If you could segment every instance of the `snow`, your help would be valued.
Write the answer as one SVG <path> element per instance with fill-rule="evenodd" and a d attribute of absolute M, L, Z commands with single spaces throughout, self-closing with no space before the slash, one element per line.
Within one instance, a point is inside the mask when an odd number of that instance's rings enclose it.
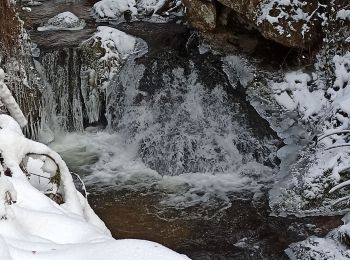
<path fill-rule="evenodd" d="M 350 101 L 350 52 L 346 52 L 342 55 L 335 55 L 332 60 L 334 72 L 334 79 L 331 86 L 327 88 L 322 74 L 317 65 L 315 72 L 311 75 L 302 71 L 295 71 L 286 73 L 282 81 L 278 82 L 273 81 L 270 85 L 272 91 L 272 95 L 282 108 L 290 112 L 298 111 L 298 119 L 309 129 L 310 140 L 298 154 L 298 158 L 290 167 L 288 171 L 290 175 L 277 184 L 273 191 L 274 198 L 270 198 L 270 204 L 281 213 L 288 212 L 301 214 L 339 213 L 347 206 L 346 191 L 342 188 L 350 184 L 345 174 L 350 168 L 350 153 L 347 147 L 349 145 L 350 111 L 349 107 Z M 317 143 L 310 141 L 315 135 L 319 136 Z"/>
<path fill-rule="evenodd" d="M 283 22 L 287 23 L 289 25 L 290 31 L 296 31 L 293 26 L 297 22 L 301 21 L 304 23 L 302 27 L 301 33 L 304 38 L 306 33 L 310 30 L 309 23 L 311 19 L 315 14 L 320 6 L 320 4 L 314 8 L 313 5 L 306 6 L 309 4 L 305 1 L 293 0 L 267 0 L 261 2 L 256 20 L 256 24 L 259 25 L 266 21 L 272 25 L 278 31 L 280 35 L 287 33 L 280 24 Z"/>
<path fill-rule="evenodd" d="M 324 92 L 321 90 L 309 91 L 309 84 L 311 80 L 311 76 L 307 74 L 300 71 L 296 71 L 287 73 L 283 82 L 279 83 L 273 83 L 272 88 L 274 93 L 274 97 L 281 106 L 290 111 L 298 110 L 301 115 L 303 120 L 307 120 L 314 115 L 320 112 L 323 107 L 324 101 Z"/>
<path fill-rule="evenodd" d="M 76 15 L 72 13 L 67 11 L 59 14 L 49 19 L 44 25 L 45 26 L 38 27 L 38 31 L 61 30 L 82 30 L 85 26 L 85 22 L 83 19 L 79 19 Z"/>
<path fill-rule="evenodd" d="M 343 242 L 348 240 L 350 232 L 349 217 L 350 217 L 349 213 L 342 218 L 344 224 L 340 227 L 333 230 L 323 238 L 312 236 L 301 242 L 292 243 L 285 251 L 288 256 L 291 260 L 305 259 L 306 260 L 320 259 L 335 260 L 346 260 L 350 259 L 350 253 L 347 246 Z"/>

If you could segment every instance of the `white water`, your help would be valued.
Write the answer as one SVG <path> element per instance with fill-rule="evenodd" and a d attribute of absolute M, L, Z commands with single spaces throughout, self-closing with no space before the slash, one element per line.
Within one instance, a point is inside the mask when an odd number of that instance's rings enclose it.
<path fill-rule="evenodd" d="M 253 193 L 259 191 L 263 185 L 269 182 L 272 175 L 272 169 L 255 162 L 250 162 L 240 165 L 233 171 L 229 171 L 218 173 L 199 172 L 193 173 L 185 173 L 175 176 L 162 176 L 155 171 L 147 167 L 140 159 L 137 154 L 137 149 L 134 145 L 126 144 L 123 137 L 118 134 L 110 134 L 106 132 L 87 132 L 85 133 L 73 133 L 57 138 L 55 142 L 51 144 L 51 147 L 60 153 L 71 167 L 73 169 L 84 173 L 83 178 L 87 185 L 97 187 L 102 190 L 106 189 L 151 192 L 165 192 L 167 195 L 163 202 L 167 206 L 186 207 L 201 204 L 208 205 L 214 200 L 219 200 L 227 205 L 229 204 L 229 196 L 235 193 L 245 192 L 249 191 Z"/>

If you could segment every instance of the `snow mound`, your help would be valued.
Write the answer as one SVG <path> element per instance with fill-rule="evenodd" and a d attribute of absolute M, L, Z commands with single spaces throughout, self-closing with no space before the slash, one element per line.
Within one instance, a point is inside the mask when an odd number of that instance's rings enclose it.
<path fill-rule="evenodd" d="M 85 26 L 85 22 L 83 19 L 79 19 L 77 16 L 70 12 L 63 12 L 49 19 L 45 25 L 41 27 L 38 27 L 38 31 L 60 30 L 82 30 Z"/>

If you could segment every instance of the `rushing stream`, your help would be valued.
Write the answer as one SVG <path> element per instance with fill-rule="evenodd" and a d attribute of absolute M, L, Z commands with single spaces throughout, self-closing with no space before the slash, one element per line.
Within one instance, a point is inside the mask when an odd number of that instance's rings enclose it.
<path fill-rule="evenodd" d="M 185 26 L 173 23 L 159 24 L 137 23 L 116 25 L 117 28 L 137 37 L 137 51 L 131 55 L 106 87 L 104 97 L 96 96 L 96 102 L 86 102 L 84 80 L 79 73 L 85 65 L 77 47 L 80 42 L 90 37 L 95 26 L 87 14 L 91 1 L 72 4 L 59 4 L 56 13 L 69 9 L 87 20 L 87 27 L 79 32 L 31 32 L 32 38 L 41 51 L 38 61 L 49 86 L 43 95 L 43 117 L 46 125 L 51 124 L 50 131 L 56 134 L 55 142 L 49 144 L 63 156 L 70 169 L 82 176 L 88 188 L 90 203 L 116 238 L 141 238 L 159 242 L 194 259 L 286 259 L 283 251 L 291 242 L 298 241 L 312 234 L 323 235 L 340 223 L 338 217 L 282 218 L 269 216 L 268 198 L 267 193 L 274 181 L 280 163 L 275 154 L 282 142 L 265 120 L 261 118 L 247 100 L 239 78 L 229 78 L 223 69 L 222 55 L 200 50 L 198 40 Z M 31 26 L 38 26 L 41 19 L 53 16 L 57 1 L 48 1 L 28 15 Z"/>

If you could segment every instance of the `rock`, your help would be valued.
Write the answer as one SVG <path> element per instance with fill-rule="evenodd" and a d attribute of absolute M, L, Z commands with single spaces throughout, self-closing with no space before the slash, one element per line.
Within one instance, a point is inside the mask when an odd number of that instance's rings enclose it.
<path fill-rule="evenodd" d="M 318 42 L 321 32 L 321 22 L 317 14 L 318 6 L 318 1 L 314 0 L 300 2 L 298 1 L 294 1 L 290 4 L 284 4 L 283 1 L 279 2 L 275 0 L 269 0 L 267 4 L 259 4 L 258 8 L 254 11 L 259 14 L 255 17 L 255 22 L 261 34 L 266 38 L 274 41 L 288 47 L 292 47 L 306 49 Z M 251 13 L 246 17 L 252 17 Z"/>
<path fill-rule="evenodd" d="M 187 9 L 187 16 L 193 27 L 202 31 L 209 31 L 215 29 L 216 21 L 216 17 L 222 20 L 223 16 L 227 16 L 227 12 L 220 14 L 216 14 L 216 10 L 223 9 L 221 5 L 223 5 L 231 10 L 230 15 L 234 19 L 229 19 L 225 26 L 226 30 L 234 30 L 237 25 L 234 21 L 240 20 L 252 25 L 267 39 L 274 41 L 288 47 L 292 47 L 306 49 L 317 43 L 321 32 L 320 21 L 316 11 L 318 8 L 318 0 L 302 1 L 297 0 L 293 1 L 264 0 L 216 0 L 219 2 L 202 2 L 202 0 L 184 0 L 184 4 Z"/>
<path fill-rule="evenodd" d="M 215 29 L 216 27 L 216 22 L 217 18 L 216 7 L 214 3 L 201 1 L 202 0 L 184 0 L 183 2 L 186 7 L 186 15 L 192 27 L 201 31 L 211 31 Z"/>

